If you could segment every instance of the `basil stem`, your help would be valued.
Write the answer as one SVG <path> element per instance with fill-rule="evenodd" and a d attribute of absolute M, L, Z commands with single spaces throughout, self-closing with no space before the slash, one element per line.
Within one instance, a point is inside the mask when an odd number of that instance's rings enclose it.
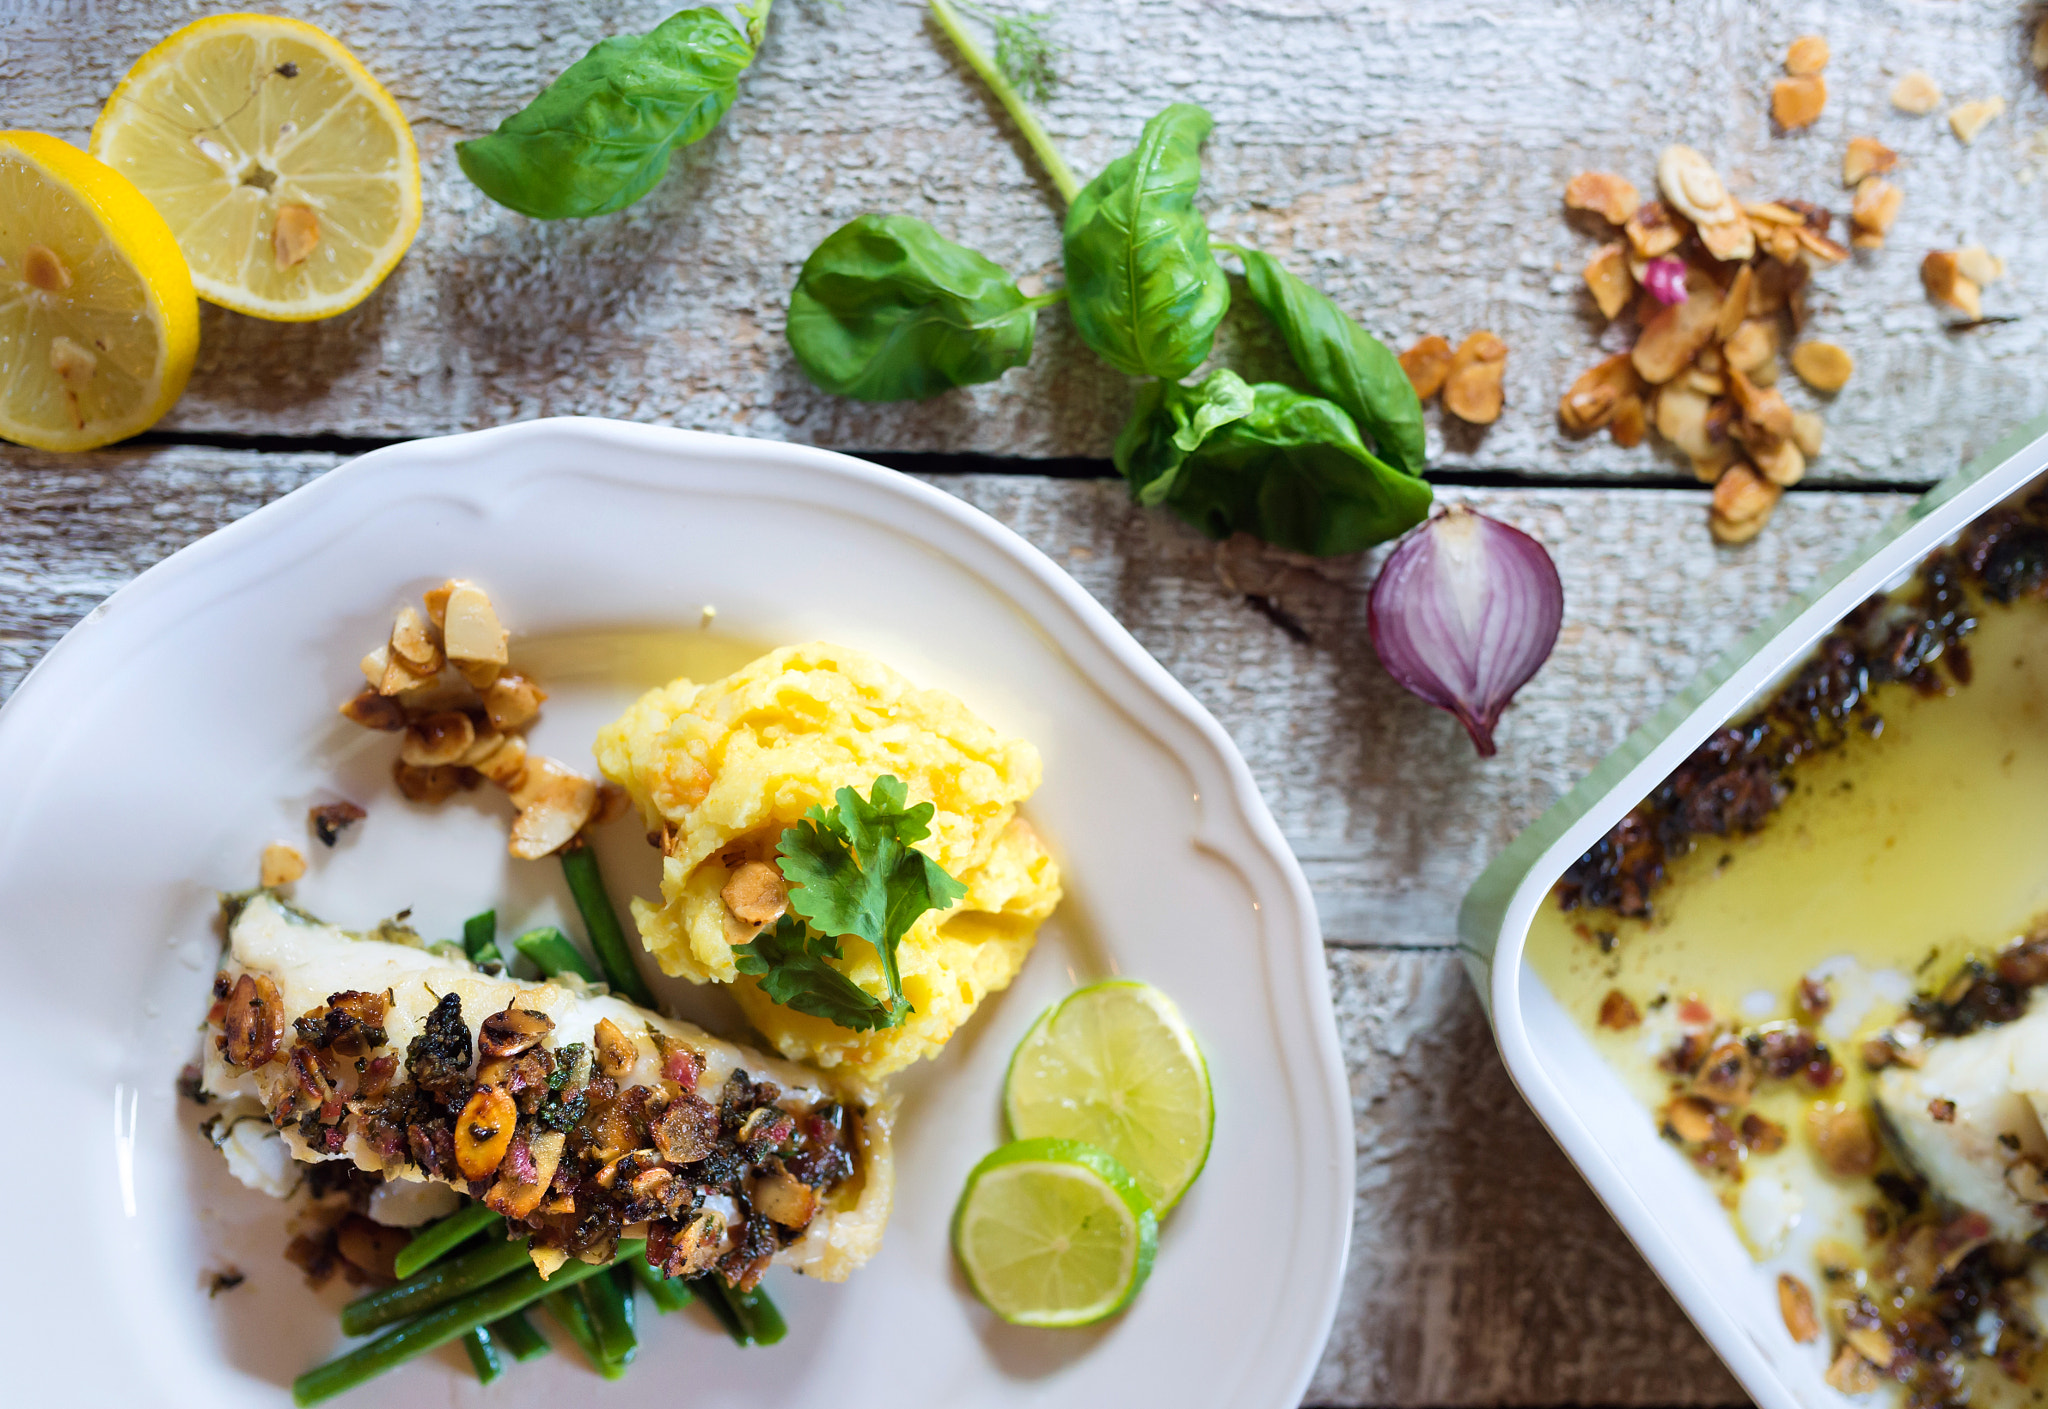
<path fill-rule="evenodd" d="M 1082 186 L 1021 94 L 967 31 L 956 8 L 946 0 L 927 0 L 937 22 L 973 70 L 1006 109 L 1065 203 L 1071 205 Z"/>

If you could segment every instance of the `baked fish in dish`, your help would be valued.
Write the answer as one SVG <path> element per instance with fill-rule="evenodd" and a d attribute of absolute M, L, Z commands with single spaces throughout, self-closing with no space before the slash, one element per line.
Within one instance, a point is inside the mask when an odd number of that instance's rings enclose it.
<path fill-rule="evenodd" d="M 717 1273 L 733 1286 L 750 1289 L 772 1263 L 827 1281 L 841 1280 L 878 1250 L 891 1205 L 893 1102 L 874 1102 L 866 1089 L 728 1042 L 572 981 L 530 982 L 488 974 L 454 954 L 351 934 L 298 912 L 267 891 L 229 901 L 229 942 L 208 1015 L 201 1080 L 209 1094 L 257 1102 L 298 1161 L 346 1160 L 390 1180 L 443 1182 L 503 1213 L 545 1277 L 571 1257 L 604 1262 L 624 1236 L 646 1236 L 648 1261 L 673 1277 Z"/>

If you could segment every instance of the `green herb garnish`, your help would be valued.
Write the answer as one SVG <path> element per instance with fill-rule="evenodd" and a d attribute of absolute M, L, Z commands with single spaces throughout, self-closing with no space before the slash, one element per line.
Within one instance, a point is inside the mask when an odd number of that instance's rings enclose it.
<path fill-rule="evenodd" d="M 902 938 L 924 913 L 948 908 L 966 895 L 965 887 L 911 844 L 928 838 L 935 807 L 930 801 L 909 807 L 906 784 L 891 775 L 880 776 L 865 800 L 852 788 L 839 788 L 832 809 L 814 805 L 804 820 L 780 835 L 777 862 L 789 887 L 790 912 L 752 942 L 734 947 L 738 971 L 761 979 L 761 988 L 772 1001 L 856 1031 L 895 1027 L 913 1010 L 903 993 L 896 952 Z M 841 960 L 840 936 L 866 940 L 877 952 L 888 991 L 886 1002 L 865 991 L 828 962 Z"/>

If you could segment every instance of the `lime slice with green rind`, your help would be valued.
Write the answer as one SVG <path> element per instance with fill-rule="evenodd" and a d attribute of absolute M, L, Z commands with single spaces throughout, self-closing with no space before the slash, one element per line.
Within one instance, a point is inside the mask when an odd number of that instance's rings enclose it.
<path fill-rule="evenodd" d="M 1214 1105 L 1206 1064 L 1187 1024 L 1171 1000 L 1150 985 L 1128 980 L 1112 980 L 1084 987 L 1042 1016 L 1013 1053 L 1005 1088 L 1005 1109 L 1012 1134 L 1021 1139 L 1048 1137 L 1082 1141 L 1106 1151 L 1130 1172 L 1162 1218 L 1170 1210 L 1204 1167 L 1214 1130 Z"/>
<path fill-rule="evenodd" d="M 1148 1276 L 1156 1250 L 1157 1221 L 1151 1205 L 1129 1172 L 1102 1150 L 1071 1140 L 1029 1139 L 1003 1146 L 982 1160 L 970 1175 L 953 1219 L 954 1254 L 978 1297 L 1006 1322 L 1037 1327 L 1073 1327 L 1100 1321 L 1125 1307 Z"/>

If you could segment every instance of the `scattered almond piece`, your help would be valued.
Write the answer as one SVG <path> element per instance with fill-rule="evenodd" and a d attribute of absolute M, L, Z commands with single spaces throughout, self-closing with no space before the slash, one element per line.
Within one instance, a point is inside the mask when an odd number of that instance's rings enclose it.
<path fill-rule="evenodd" d="M 385 732 L 395 732 L 405 727 L 404 708 L 395 700 L 371 689 L 363 691 L 340 706 L 340 713 L 346 718 L 362 727 Z"/>
<path fill-rule="evenodd" d="M 2005 111 L 2005 100 L 1995 95 L 1990 98 L 1966 102 L 1949 111 L 1948 120 L 1952 130 L 1959 139 L 1966 143 L 1972 142 L 1985 126 Z"/>
<path fill-rule="evenodd" d="M 1640 1012 L 1636 1004 L 1618 988 L 1609 991 L 1603 998 L 1598 1015 L 1599 1026 L 1618 1031 L 1631 1029 L 1639 1025 L 1641 1020 Z"/>
<path fill-rule="evenodd" d="M 443 657 L 441 649 L 417 611 L 409 606 L 400 609 L 395 620 L 389 645 L 394 656 L 401 658 L 419 673 L 432 674 L 439 670 Z"/>
<path fill-rule="evenodd" d="M 420 769 L 397 758 L 393 764 L 394 779 L 402 795 L 412 801 L 424 803 L 438 803 L 453 795 L 461 786 L 461 770 L 447 765 Z"/>
<path fill-rule="evenodd" d="M 1636 395 L 1639 383 L 1628 353 L 1617 353 L 1605 359 L 1579 376 L 1561 399 L 1559 413 L 1561 422 L 1568 433 L 1580 435 L 1588 434 L 1608 424 L 1616 413 L 1623 398 Z"/>
<path fill-rule="evenodd" d="M 1806 35 L 1795 39 L 1788 48 L 1784 64 L 1787 74 L 1797 77 L 1819 74 L 1826 66 L 1830 56 L 1829 46 L 1824 37 L 1819 35 Z"/>
<path fill-rule="evenodd" d="M 1819 456 L 1822 450 L 1824 437 L 1824 420 L 1818 413 L 1807 411 L 1799 411 L 1794 414 L 1791 437 L 1809 461 Z"/>
<path fill-rule="evenodd" d="M 1489 424 L 1498 419 L 1504 404 L 1503 379 L 1508 348 L 1493 332 L 1481 330 L 1467 337 L 1453 357 L 1442 388 L 1443 405 L 1451 413 L 1472 424 Z"/>
<path fill-rule="evenodd" d="M 1792 367 L 1803 382 L 1814 390 L 1826 393 L 1838 392 L 1853 373 L 1853 359 L 1843 348 L 1830 343 L 1809 340 L 1796 345 L 1791 352 Z"/>
<path fill-rule="evenodd" d="M 1755 253 L 1755 235 L 1747 219 L 1710 163 L 1695 149 L 1676 144 L 1666 147 L 1657 161 L 1658 187 L 1669 207 L 1694 223 L 1702 242 L 1716 258 L 1724 260 L 1747 260 Z"/>
<path fill-rule="evenodd" d="M 1798 243 L 1805 251 L 1826 263 L 1836 263 L 1846 260 L 1849 256 L 1848 250 L 1811 225 L 1803 225 L 1795 231 Z"/>
<path fill-rule="evenodd" d="M 1649 383 L 1660 385 L 1676 376 L 1717 331 L 1722 295 L 1711 279 L 1701 272 L 1692 269 L 1687 276 L 1688 298 L 1683 302 L 1665 307 L 1645 323 L 1631 354 L 1637 372 Z"/>
<path fill-rule="evenodd" d="M 1857 188 L 1852 211 L 1852 244 L 1862 248 L 1880 248 L 1897 216 L 1903 197 L 1902 189 L 1876 176 L 1865 177 Z"/>
<path fill-rule="evenodd" d="M 1891 91 L 1890 100 L 1895 109 L 1914 115 L 1926 115 L 1941 105 L 1944 100 L 1944 93 L 1931 77 L 1922 71 L 1915 70 L 1903 76 Z"/>
<path fill-rule="evenodd" d="M 1823 112 L 1827 95 L 1825 81 L 1817 73 L 1775 81 L 1772 90 L 1772 116 L 1779 126 L 1788 130 L 1795 130 L 1811 125 Z"/>
<path fill-rule="evenodd" d="M 488 596 L 473 583 L 451 580 L 444 610 L 444 648 L 449 659 L 460 663 L 487 663 L 502 667 L 509 663 L 507 644 L 509 633 L 503 628 Z"/>
<path fill-rule="evenodd" d="M 1713 512 L 1732 522 L 1743 522 L 1771 513 L 1782 494 L 1782 489 L 1764 478 L 1748 465 L 1738 463 L 1729 466 L 1716 484 L 1713 499 Z"/>
<path fill-rule="evenodd" d="M 1754 280 L 1754 270 L 1747 262 L 1740 266 L 1725 295 L 1716 328 L 1716 337 L 1724 343 L 1735 337 L 1746 315 Z"/>
<path fill-rule="evenodd" d="M 1823 1377 L 1828 1386 L 1845 1395 L 1855 1396 L 1874 1392 L 1881 1383 L 1876 1368 L 1853 1348 L 1844 1344 Z"/>
<path fill-rule="evenodd" d="M 1819 1325 L 1811 1292 L 1803 1281 L 1790 1273 L 1781 1273 L 1777 1283 L 1781 1315 L 1788 1332 L 1796 1343 L 1803 1344 L 1811 1343 L 1819 1334 Z"/>
<path fill-rule="evenodd" d="M 1587 171 L 1576 175 L 1566 187 L 1565 204 L 1570 209 L 1591 211 L 1617 226 L 1624 224 L 1640 205 L 1639 193 L 1632 183 L 1613 173 Z"/>
<path fill-rule="evenodd" d="M 1659 434 L 1682 452 L 1698 461 L 1710 461 L 1716 452 L 1715 442 L 1708 428 L 1708 417 L 1713 398 L 1689 386 L 1672 385 L 1664 388 L 1656 397 L 1655 424 Z"/>
<path fill-rule="evenodd" d="M 1448 341 L 1440 335 L 1426 335 L 1398 357 L 1399 362 L 1420 399 L 1425 401 L 1438 394 L 1449 371 L 1453 353 Z"/>
<path fill-rule="evenodd" d="M 408 765 L 422 769 L 446 765 L 461 765 L 476 740 L 475 726 L 467 714 L 457 711 L 443 711 L 416 719 L 407 726 L 401 748 L 401 759 Z"/>
<path fill-rule="evenodd" d="M 264 889 L 290 884 L 303 876 L 306 870 L 306 863 L 302 854 L 290 845 L 280 842 L 267 845 L 261 855 L 260 884 Z"/>
<path fill-rule="evenodd" d="M 1753 438 L 1748 448 L 1759 472 L 1774 485 L 1785 487 L 1796 485 L 1803 477 L 1806 466 L 1804 455 L 1794 441 L 1789 436 L 1781 438 Z"/>
<path fill-rule="evenodd" d="M 1631 393 L 1621 398 L 1615 408 L 1608 427 L 1611 438 L 1619 447 L 1632 448 L 1643 441 L 1646 431 L 1646 411 L 1641 396 Z"/>
<path fill-rule="evenodd" d="M 505 673 L 493 682 L 483 693 L 484 707 L 491 726 L 502 732 L 511 733 L 525 728 L 538 716 L 540 704 L 546 699 L 546 694 L 532 681 L 514 673 Z"/>
<path fill-rule="evenodd" d="M 1816 1150 L 1825 1165 L 1838 1177 L 1853 1178 L 1869 1174 L 1875 1167 L 1880 1152 L 1876 1135 L 1863 1111 L 1854 1106 L 1818 1104 L 1809 1110 L 1809 1132 Z"/>
<path fill-rule="evenodd" d="M 1643 202 L 1627 222 L 1624 229 L 1634 253 L 1642 260 L 1654 259 L 1669 253 L 1677 247 L 1686 232 L 1661 201 Z"/>
<path fill-rule="evenodd" d="M 521 859 L 538 859 L 555 851 L 575 837 L 595 812 L 597 790 L 594 782 L 549 759 L 530 755 L 520 785 L 511 791 L 512 800 L 520 810 L 512 829 L 509 851 Z"/>
<path fill-rule="evenodd" d="M 279 207 L 273 230 L 273 251 L 276 267 L 281 270 L 297 265 L 307 259 L 320 241 L 319 223 L 314 211 L 302 204 L 286 204 Z"/>
<path fill-rule="evenodd" d="M 1602 246 L 1585 265 L 1584 279 L 1603 316 L 1611 320 L 1625 308 L 1635 286 L 1623 243 L 1617 242 Z M 1448 347 L 1446 343 L 1445 371 L 1448 369 Z"/>
<path fill-rule="evenodd" d="M 1997 282 L 2003 278 L 2006 272 L 2004 262 L 1981 245 L 1975 245 L 1956 250 L 1955 255 L 1958 269 L 1965 276 L 1981 287 Z"/>
<path fill-rule="evenodd" d="M 1753 376 L 1758 368 L 1770 362 L 1776 352 L 1776 333 L 1771 323 L 1759 319 L 1744 319 L 1739 325 L 1734 335 L 1725 342 L 1722 351 L 1728 365 Z"/>
<path fill-rule="evenodd" d="M 1926 256 L 1921 267 L 1922 280 L 1930 297 L 1975 319 L 1981 317 L 1981 291 L 1978 285 L 1961 271 L 1958 255 L 1952 251 L 1933 251 Z"/>
<path fill-rule="evenodd" d="M 1854 137 L 1849 142 L 1843 164 L 1843 185 L 1854 188 L 1867 177 L 1890 171 L 1897 165 L 1897 153 L 1870 137 Z"/>

